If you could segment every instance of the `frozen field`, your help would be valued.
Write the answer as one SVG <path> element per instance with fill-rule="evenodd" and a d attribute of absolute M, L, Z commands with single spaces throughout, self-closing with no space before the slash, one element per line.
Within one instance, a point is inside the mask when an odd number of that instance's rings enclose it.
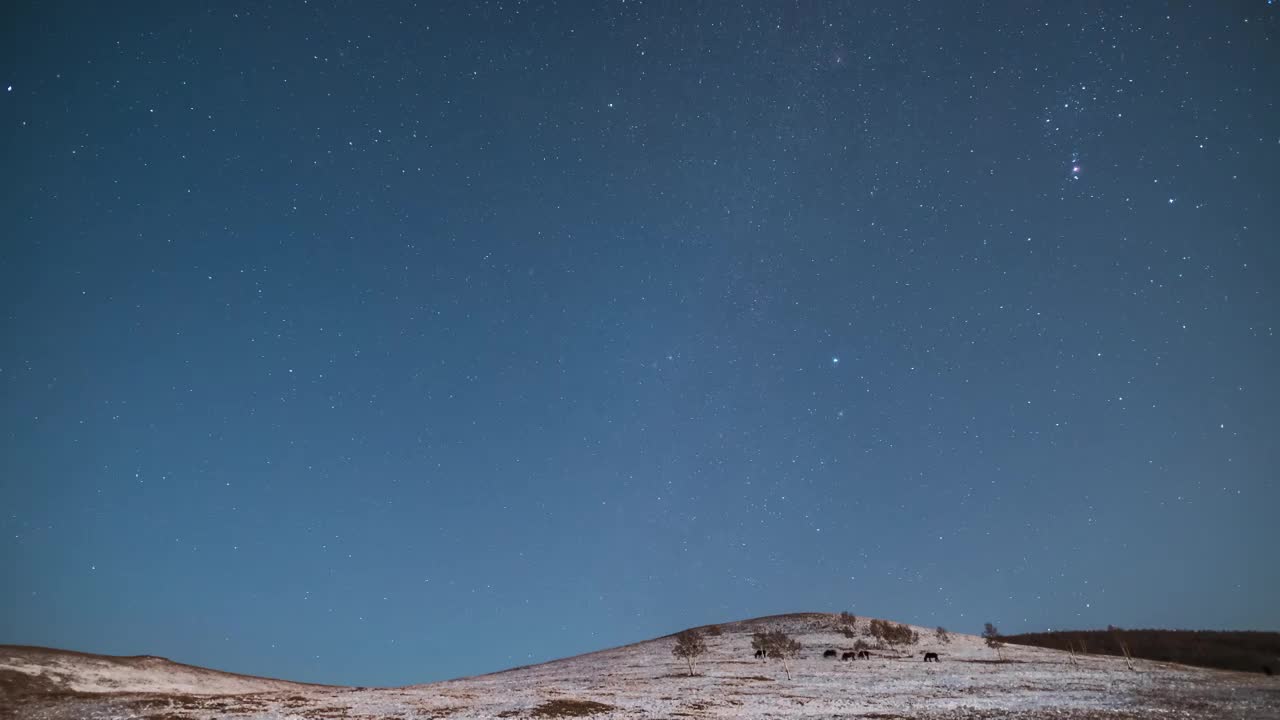
<path fill-rule="evenodd" d="M 194 668 L 154 658 L 124 659 L 0 647 L 0 717 L 26 718 L 275 719 L 343 720 L 372 719 L 593 717 L 598 718 L 1008 718 L 1280 718 L 1280 678 L 1138 661 L 1130 671 L 1121 657 L 1083 656 L 1076 664 L 1061 651 L 1006 645 L 1001 663 L 979 637 L 953 634 L 950 644 L 937 641 L 931 628 L 919 628 L 920 642 L 901 651 L 872 650 L 873 658 L 848 662 L 821 658 L 825 649 L 850 649 L 855 641 L 838 632 L 834 614 L 800 614 L 723 624 L 723 635 L 707 638 L 708 651 L 700 660 L 695 678 L 671 654 L 672 638 L 664 638 L 489 675 L 392 689 L 354 689 L 285 683 Z M 805 645 L 800 658 L 792 662 L 790 681 L 779 662 L 754 659 L 749 639 L 754 630 L 785 629 Z M 922 663 L 924 651 L 938 651 L 941 663 Z M 860 634 L 868 620 L 857 621 Z"/>

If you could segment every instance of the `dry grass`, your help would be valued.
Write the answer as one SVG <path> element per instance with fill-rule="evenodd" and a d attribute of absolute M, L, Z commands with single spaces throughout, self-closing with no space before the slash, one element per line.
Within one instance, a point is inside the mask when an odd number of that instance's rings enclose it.
<path fill-rule="evenodd" d="M 544 703 L 535 708 L 532 712 L 532 717 L 581 717 L 614 710 L 613 706 L 593 701 L 572 699 L 556 699 Z"/>

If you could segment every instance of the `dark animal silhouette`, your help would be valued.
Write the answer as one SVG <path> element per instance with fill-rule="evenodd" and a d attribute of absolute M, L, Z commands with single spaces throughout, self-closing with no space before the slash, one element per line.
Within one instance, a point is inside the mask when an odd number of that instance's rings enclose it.
<path fill-rule="evenodd" d="M 755 658 L 764 658 L 768 656 L 765 650 L 755 650 Z"/>
<path fill-rule="evenodd" d="M 841 661 L 850 661 L 855 659 L 856 653 L 852 652 L 844 652 L 841 656 Z"/>
<path fill-rule="evenodd" d="M 869 651 L 865 650 L 861 650 L 857 652 L 857 657 L 863 659 L 870 659 L 871 655 Z"/>
<path fill-rule="evenodd" d="M 935 652 L 926 652 L 924 655 L 924 662 L 928 662 L 932 661 L 935 662 L 939 662 L 939 655 Z"/>
<path fill-rule="evenodd" d="M 824 651 L 823 656 L 825 658 L 834 658 L 837 656 L 837 652 L 832 649 Z"/>

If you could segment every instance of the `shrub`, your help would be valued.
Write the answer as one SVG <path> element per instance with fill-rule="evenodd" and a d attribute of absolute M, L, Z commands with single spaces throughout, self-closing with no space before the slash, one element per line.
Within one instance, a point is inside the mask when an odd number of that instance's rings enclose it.
<path fill-rule="evenodd" d="M 758 631 L 753 633 L 751 642 L 753 651 L 761 653 L 767 658 L 769 653 L 769 641 L 768 632 L 762 631 Z"/>
<path fill-rule="evenodd" d="M 835 629 L 847 638 L 852 638 L 856 636 L 856 631 L 857 617 L 848 611 L 842 611 L 835 619 Z"/>
<path fill-rule="evenodd" d="M 543 703 L 532 710 L 531 715 L 535 717 L 547 717 L 551 718 L 566 717 L 583 717 L 616 709 L 612 706 L 594 701 L 571 699 L 555 699 Z"/>
<path fill-rule="evenodd" d="M 898 624 L 888 621 L 873 619 L 870 624 L 871 635 L 880 641 L 890 646 L 914 644 L 919 642 L 919 634 L 906 625 Z"/>

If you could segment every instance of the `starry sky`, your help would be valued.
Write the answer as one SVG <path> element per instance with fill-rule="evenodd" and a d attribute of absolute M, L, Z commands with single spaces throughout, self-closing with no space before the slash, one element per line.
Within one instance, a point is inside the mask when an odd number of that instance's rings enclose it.
<path fill-rule="evenodd" d="M 0 258 L 0 641 L 114 654 L 153 654 L 216 668 L 315 682 L 390 686 L 480 673 L 655 637 L 684 627 L 780 612 L 841 610 L 966 632 L 1116 625 L 1280 630 L 1280 567 L 1274 561 L 1280 395 L 1277 284 L 1280 261 L 1280 7 L 1258 2 L 640 2 L 280 2 L 19 3 L 5 22 L 0 87 L 3 237 Z"/>

